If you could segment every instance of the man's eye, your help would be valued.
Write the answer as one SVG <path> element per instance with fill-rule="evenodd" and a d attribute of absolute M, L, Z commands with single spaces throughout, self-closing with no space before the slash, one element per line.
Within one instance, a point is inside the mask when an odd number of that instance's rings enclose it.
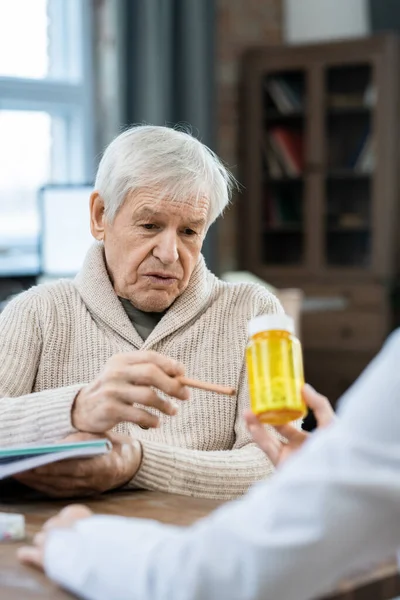
<path fill-rule="evenodd" d="M 185 228 L 184 230 L 184 234 L 190 236 L 196 235 L 196 232 L 193 230 L 189 228 Z"/>
<path fill-rule="evenodd" d="M 147 230 L 151 230 L 156 228 L 157 226 L 155 224 L 147 223 L 145 224 L 143 224 L 142 227 Z"/>

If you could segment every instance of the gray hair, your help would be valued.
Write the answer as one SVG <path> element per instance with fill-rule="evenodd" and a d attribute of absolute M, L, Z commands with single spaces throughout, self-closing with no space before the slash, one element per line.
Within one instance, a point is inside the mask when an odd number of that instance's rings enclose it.
<path fill-rule="evenodd" d="M 99 165 L 95 182 L 95 188 L 104 201 L 106 219 L 112 222 L 129 192 L 142 188 L 159 189 L 161 197 L 167 197 L 177 202 L 189 199 L 196 201 L 205 197 L 209 199 L 209 225 L 224 211 L 230 201 L 232 189 L 236 182 L 233 176 L 224 166 L 214 152 L 190 134 L 180 130 L 159 126 L 139 125 L 126 130 L 114 139 L 106 149 Z"/>

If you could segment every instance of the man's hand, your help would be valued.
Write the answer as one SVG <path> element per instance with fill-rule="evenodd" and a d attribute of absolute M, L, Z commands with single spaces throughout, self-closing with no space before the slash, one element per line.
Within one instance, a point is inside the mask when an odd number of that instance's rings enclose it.
<path fill-rule="evenodd" d="M 123 486 L 132 479 L 140 467 L 142 454 L 140 443 L 125 436 L 117 434 L 109 434 L 105 436 L 111 441 L 113 447 L 109 453 L 91 458 L 65 460 L 28 471 L 15 476 L 18 481 L 51 497 L 80 497 L 92 495 Z M 63 441 L 81 441 L 100 437 L 80 433 L 69 436 Z"/>
<path fill-rule="evenodd" d="M 47 521 L 40 532 L 36 534 L 33 540 L 33 546 L 21 547 L 17 553 L 19 560 L 24 564 L 35 567 L 41 570 L 44 570 L 44 548 L 48 532 L 54 529 L 58 529 L 71 528 L 78 520 L 90 517 L 93 513 L 89 508 L 83 505 L 70 505 L 62 510 L 54 517 Z"/>
<path fill-rule="evenodd" d="M 182 366 L 174 360 L 152 351 L 138 351 L 131 353 L 126 353 L 113 356 L 106 364 L 100 375 L 92 382 L 80 391 L 75 399 L 72 409 L 72 424 L 78 431 L 93 433 L 102 433 L 111 429 L 120 422 L 125 421 L 135 423 L 144 428 L 158 427 L 158 418 L 146 410 L 132 405 L 139 404 L 148 407 L 152 407 L 168 415 L 176 415 L 177 409 L 173 402 L 161 398 L 153 388 L 157 389 L 170 396 L 183 400 L 189 399 L 188 389 L 180 383 L 179 377 L 185 374 Z"/>
<path fill-rule="evenodd" d="M 308 438 L 310 434 L 304 431 L 298 430 L 291 424 L 275 427 L 276 431 L 287 440 L 286 444 L 270 431 L 268 431 L 265 427 L 251 411 L 246 411 L 244 416 L 248 429 L 257 445 L 265 452 L 273 464 L 277 467 L 281 465 L 287 458 L 299 449 Z M 317 423 L 318 428 L 324 428 L 334 421 L 335 414 L 327 398 L 319 394 L 310 385 L 305 385 L 302 392 L 304 400 L 308 407 L 313 410 Z"/>

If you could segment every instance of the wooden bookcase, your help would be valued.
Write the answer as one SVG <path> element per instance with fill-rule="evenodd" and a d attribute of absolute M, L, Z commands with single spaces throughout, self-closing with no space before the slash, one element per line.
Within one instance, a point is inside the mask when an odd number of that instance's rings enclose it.
<path fill-rule="evenodd" d="M 339 313 L 312 313 L 304 316 L 303 335 L 309 371 L 320 388 L 319 374 L 324 393 L 338 395 L 351 383 L 378 349 L 391 327 L 390 290 L 398 276 L 399 201 L 400 73 L 399 67 L 400 49 L 399 40 L 395 35 L 387 34 L 357 40 L 322 44 L 255 48 L 247 53 L 243 62 L 241 126 L 241 178 L 244 184 L 240 210 L 240 268 L 253 272 L 278 287 L 302 287 L 306 293 L 320 296 L 337 295 L 348 298 L 347 309 Z M 335 366 L 328 367 L 329 355 Z"/>
<path fill-rule="evenodd" d="M 398 180 L 399 158 L 398 152 L 399 122 L 399 44 L 396 37 L 389 35 L 374 37 L 357 41 L 294 47 L 288 46 L 254 49 L 246 56 L 244 68 L 244 97 L 242 139 L 242 164 L 245 189 L 241 222 L 245 219 L 246 227 L 242 228 L 241 261 L 243 267 L 251 268 L 268 280 L 278 278 L 308 277 L 320 280 L 367 280 L 393 277 L 395 267 L 393 245 L 397 229 Z M 280 175 L 273 170 L 268 157 L 278 134 L 286 136 L 294 147 L 301 145 L 298 164 L 291 172 L 286 163 Z M 272 83 L 283 81 L 298 102 L 295 108 L 284 113 L 273 101 L 269 92 Z M 370 145 L 370 164 L 362 166 L 357 164 L 366 144 Z M 273 215 L 283 207 L 287 211 L 282 215 Z"/>

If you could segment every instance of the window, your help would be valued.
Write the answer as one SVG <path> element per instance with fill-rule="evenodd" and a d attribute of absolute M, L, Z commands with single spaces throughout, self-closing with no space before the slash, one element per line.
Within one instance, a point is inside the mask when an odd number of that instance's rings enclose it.
<path fill-rule="evenodd" d="M 30 274 L 38 270 L 37 244 L 39 229 L 37 209 L 37 194 L 40 187 L 49 183 L 86 183 L 92 180 L 94 163 L 94 136 L 91 29 L 90 1 L 82 0 L 0 0 L 0 274 Z"/>

